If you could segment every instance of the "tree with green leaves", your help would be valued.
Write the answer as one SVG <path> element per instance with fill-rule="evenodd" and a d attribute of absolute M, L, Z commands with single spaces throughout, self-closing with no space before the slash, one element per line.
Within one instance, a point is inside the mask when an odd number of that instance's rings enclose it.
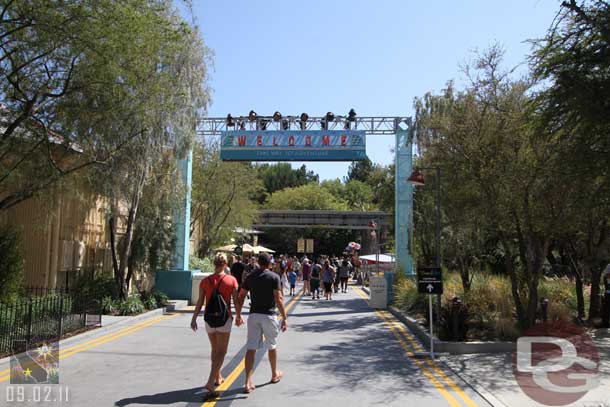
<path fill-rule="evenodd" d="M 504 272 L 510 277 L 513 300 L 520 325 L 525 328 L 531 326 L 535 321 L 539 303 L 538 286 L 554 237 L 566 218 L 567 212 L 556 203 L 564 200 L 565 186 L 557 187 L 555 170 L 548 163 L 557 161 L 559 152 L 553 135 L 540 133 L 536 125 L 538 117 L 532 108 L 530 93 L 533 82 L 527 78 L 513 78 L 501 69 L 502 50 L 497 45 L 477 57 L 473 64 L 465 69 L 471 83 L 462 91 L 456 93 L 451 85 L 440 96 L 428 96 L 426 100 L 416 100 L 416 128 L 425 164 L 443 167 L 443 203 L 451 206 L 451 210 L 444 210 L 443 230 L 450 228 L 458 231 L 451 234 L 455 244 L 469 240 L 472 233 L 478 234 L 474 242 L 483 242 L 488 236 L 492 236 L 502 253 Z M 469 254 L 470 249 L 453 251 Z"/>
<path fill-rule="evenodd" d="M 289 163 L 276 163 L 274 164 L 264 164 L 256 166 L 257 174 L 262 181 L 267 194 L 272 194 L 277 191 L 287 188 L 296 187 L 307 184 L 312 182 L 317 183 L 320 177 L 312 171 L 307 169 L 304 165 L 297 169 L 293 169 Z M 264 202 L 266 195 L 262 194 L 259 198 L 260 203 Z"/>
<path fill-rule="evenodd" d="M 346 183 L 352 180 L 357 180 L 363 182 L 367 182 L 369 179 L 374 168 L 372 161 L 367 157 L 363 160 L 353 161 L 350 165 L 348 169 L 348 173 L 344 180 Z"/>
<path fill-rule="evenodd" d="M 561 159 L 556 165 L 557 177 L 562 180 L 562 186 L 573 185 L 570 204 L 564 205 L 572 210 L 571 222 L 567 222 L 562 234 L 555 244 L 556 250 L 575 276 L 581 298 L 582 282 L 587 278 L 591 283 L 589 319 L 594 320 L 600 313 L 600 273 L 610 257 L 610 140 L 608 136 L 610 128 L 610 56 L 607 51 L 610 46 L 610 4 L 605 1 L 585 1 L 578 3 L 574 0 L 562 1 L 559 12 L 546 36 L 533 42 L 534 52 L 530 59 L 535 77 L 545 85 L 536 96 L 536 108 L 541 118 L 539 125 L 545 132 L 554 134 Z M 584 308 L 584 304 L 579 304 L 579 308 Z"/>
<path fill-rule="evenodd" d="M 209 97 L 206 82 L 206 68 L 207 52 L 196 28 L 186 24 L 170 1 L 150 1 L 142 3 L 134 1 L 121 2 L 120 15 L 106 21 L 106 26 L 100 26 L 100 35 L 115 29 L 114 24 L 125 23 L 124 32 L 116 39 L 109 33 L 107 39 L 115 47 L 126 47 L 130 54 L 124 56 L 124 60 L 108 65 L 92 56 L 88 69 L 95 79 L 86 85 L 97 90 L 90 93 L 79 89 L 67 94 L 62 105 L 63 125 L 72 134 L 95 134 L 103 140 L 96 147 L 115 152 L 90 168 L 91 189 L 110 200 L 110 208 L 108 214 L 113 268 L 119 296 L 126 299 L 135 267 L 132 251 L 139 210 L 146 186 L 158 179 L 158 172 L 166 163 L 184 155 L 194 136 L 197 119 L 207 105 Z M 120 241 L 117 232 L 120 221 L 125 228 Z M 108 85 L 112 91 L 107 92 L 100 89 Z M 132 43 L 137 45 L 133 50 Z"/>
<path fill-rule="evenodd" d="M 191 46 L 200 42 L 191 36 L 192 29 L 175 14 L 170 0 L 127 0 L 119 2 L 107 0 L 52 1 L 34 0 L 5 0 L 0 3 L 0 153 L 0 211 L 9 208 L 45 189 L 64 177 L 98 164 L 107 164 L 127 145 L 145 140 L 152 123 L 140 124 L 142 115 L 153 115 L 152 103 L 161 101 L 165 107 L 181 98 L 185 100 L 198 95 L 195 86 L 188 90 L 179 85 L 174 92 L 162 79 L 175 66 L 184 62 L 185 53 L 177 50 L 188 36 Z M 169 97 L 165 100 L 157 97 L 166 91 Z M 159 117 L 159 121 L 168 117 L 169 111 Z"/>
<path fill-rule="evenodd" d="M 311 183 L 291 188 L 286 188 L 275 192 L 270 195 L 265 203 L 265 209 L 272 209 L 310 210 L 349 210 L 348 202 L 335 195 L 326 188 L 316 183 Z"/>
<path fill-rule="evenodd" d="M 215 246 L 224 244 L 232 236 L 236 227 L 248 228 L 255 218 L 257 209 L 255 198 L 261 194 L 262 184 L 249 164 L 240 162 L 229 162 L 220 160 L 218 144 L 207 144 L 197 143 L 194 150 L 193 161 L 193 173 L 191 201 L 191 233 L 198 224 L 201 228 L 202 233 L 200 244 L 198 248 L 199 257 L 206 257 Z"/>

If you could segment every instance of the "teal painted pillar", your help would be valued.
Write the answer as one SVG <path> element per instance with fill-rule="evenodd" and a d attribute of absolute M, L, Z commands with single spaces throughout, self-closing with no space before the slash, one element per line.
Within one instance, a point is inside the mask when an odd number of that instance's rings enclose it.
<path fill-rule="evenodd" d="M 182 203 L 180 209 L 174 214 L 174 223 L 176 238 L 175 252 L 173 257 L 172 266 L 173 270 L 189 270 L 190 229 L 190 216 L 191 200 L 192 178 L 192 164 L 193 152 L 190 148 L 185 158 L 177 160 L 177 166 L 181 176 L 183 184 L 186 190 L 185 199 Z"/>
<path fill-rule="evenodd" d="M 403 130 L 399 128 L 396 134 L 395 181 L 395 235 L 397 263 L 400 269 L 405 275 L 414 276 L 412 251 L 411 242 L 411 233 L 413 202 L 413 186 L 406 181 L 412 172 L 412 161 L 413 157 L 412 144 L 408 134 L 408 130 Z"/>

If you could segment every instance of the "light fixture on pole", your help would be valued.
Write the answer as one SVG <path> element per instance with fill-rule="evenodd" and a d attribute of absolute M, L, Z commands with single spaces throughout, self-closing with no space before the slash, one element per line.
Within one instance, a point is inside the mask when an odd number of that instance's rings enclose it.
<path fill-rule="evenodd" d="M 411 185 L 418 186 L 424 186 L 425 184 L 423 172 L 420 169 L 416 168 L 412 174 L 411 174 L 407 180 Z"/>
<path fill-rule="evenodd" d="M 440 167 L 419 167 L 414 170 L 407 180 L 412 186 L 424 186 L 425 184 L 422 170 L 436 170 L 435 207 L 435 230 L 436 268 L 441 269 L 442 258 L 441 249 L 441 215 L 440 211 L 441 199 L 441 171 Z M 441 308 L 441 297 L 440 293 L 437 297 L 437 306 L 440 311 Z M 430 319 L 432 319 L 432 300 L 430 295 L 429 299 L 430 313 Z M 431 356 L 434 357 L 433 348 L 433 344 L 431 344 Z M 433 324 L 430 324 L 431 332 Z"/>
<path fill-rule="evenodd" d="M 351 122 L 357 121 L 356 120 L 356 113 L 354 109 L 353 108 L 349 111 L 347 120 Z"/>
<path fill-rule="evenodd" d="M 229 127 L 233 127 L 235 126 L 235 122 L 231 114 L 228 114 L 226 118 L 226 125 Z"/>
<path fill-rule="evenodd" d="M 306 123 L 309 118 L 308 114 L 306 113 L 302 113 L 300 116 L 300 128 L 301 130 L 305 130 L 306 128 Z"/>
<path fill-rule="evenodd" d="M 324 118 L 322 118 L 321 122 L 321 126 L 322 130 L 328 130 L 328 123 L 334 121 L 335 117 L 335 115 L 331 112 L 327 112 L 327 113 Z"/>

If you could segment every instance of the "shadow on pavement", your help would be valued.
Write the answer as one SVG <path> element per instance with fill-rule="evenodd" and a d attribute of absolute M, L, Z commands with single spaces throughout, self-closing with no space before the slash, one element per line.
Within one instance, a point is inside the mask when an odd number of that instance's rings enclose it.
<path fill-rule="evenodd" d="M 155 405 L 165 405 L 182 402 L 193 403 L 203 403 L 203 398 L 202 387 L 199 386 L 194 388 L 171 391 L 167 392 L 122 399 L 116 402 L 115 405 L 120 407 L 134 404 Z"/>
<path fill-rule="evenodd" d="M 306 322 L 300 321 L 293 329 L 300 332 L 309 332 L 319 334 L 330 333 L 330 335 L 320 335 L 320 340 L 308 355 L 303 355 L 297 362 L 310 366 L 322 375 L 333 379 L 320 384 L 316 391 L 332 391 L 338 387 L 351 392 L 370 391 L 376 393 L 375 404 L 387 404 L 404 395 L 411 395 L 415 393 L 421 395 L 438 394 L 435 388 L 414 363 L 405 355 L 405 351 L 389 329 L 375 314 L 361 298 L 347 298 L 330 301 L 303 301 L 298 316 L 310 315 L 322 317 Z M 311 389 L 293 392 L 295 397 L 307 397 Z"/>

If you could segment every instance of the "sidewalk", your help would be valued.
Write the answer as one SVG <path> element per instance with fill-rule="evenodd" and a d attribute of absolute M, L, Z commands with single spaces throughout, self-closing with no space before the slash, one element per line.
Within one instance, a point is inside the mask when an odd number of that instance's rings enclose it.
<path fill-rule="evenodd" d="M 499 354 L 449 355 L 442 357 L 442 361 L 490 401 L 497 407 L 541 407 L 545 405 L 536 402 L 530 398 L 521 390 L 514 377 L 512 367 L 512 353 Z M 600 381 L 598 386 L 589 392 L 580 400 L 566 406 L 573 407 L 603 407 L 610 406 L 610 331 L 606 329 L 597 331 L 592 335 L 600 356 Z"/>

